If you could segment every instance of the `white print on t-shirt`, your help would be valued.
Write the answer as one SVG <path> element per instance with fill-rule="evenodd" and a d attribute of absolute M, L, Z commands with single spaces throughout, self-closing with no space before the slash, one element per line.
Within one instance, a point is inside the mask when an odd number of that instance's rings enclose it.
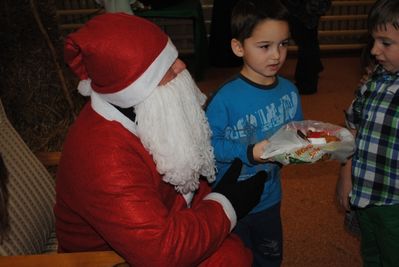
<path fill-rule="evenodd" d="M 298 110 L 298 106 L 299 102 L 298 95 L 293 92 L 289 95 L 283 95 L 281 98 L 274 102 L 270 102 L 252 113 L 246 114 L 244 116 L 237 120 L 235 124 L 226 128 L 226 136 L 228 139 L 235 140 L 240 139 L 246 142 L 252 142 L 256 141 L 256 131 L 263 133 L 263 138 L 268 138 L 280 127 L 288 122 L 293 120 Z M 265 132 L 272 131 L 269 133 Z"/>

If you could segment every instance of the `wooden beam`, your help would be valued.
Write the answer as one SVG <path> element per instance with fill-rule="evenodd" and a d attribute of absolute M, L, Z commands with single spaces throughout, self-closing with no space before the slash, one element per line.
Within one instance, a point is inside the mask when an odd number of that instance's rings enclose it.
<path fill-rule="evenodd" d="M 365 29 L 360 29 L 358 30 L 320 30 L 319 32 L 319 36 L 349 36 L 353 35 L 356 36 L 363 35 L 367 35 L 367 30 Z"/>
<path fill-rule="evenodd" d="M 321 43 L 320 48 L 322 51 L 326 51 L 343 50 L 359 50 L 364 48 L 366 44 L 356 43 L 349 43 L 347 44 L 322 44 Z"/>
<path fill-rule="evenodd" d="M 356 50 L 360 50 L 364 48 L 366 44 L 358 43 L 348 43 L 344 44 L 320 44 L 320 50 L 323 51 L 345 51 Z M 292 45 L 288 46 L 288 51 L 291 52 L 296 52 L 298 49 L 299 48 L 295 45 Z"/>
<path fill-rule="evenodd" d="M 60 16 L 77 15 L 83 15 L 94 14 L 98 13 L 99 14 L 104 13 L 104 9 L 100 8 L 96 9 L 72 9 L 58 10 L 56 11 L 56 15 Z"/>
<path fill-rule="evenodd" d="M 375 2 L 375 0 L 366 0 L 362 1 L 358 0 L 360 1 L 332 1 L 332 6 L 366 6 L 370 6 L 374 4 Z"/>
<path fill-rule="evenodd" d="M 367 20 L 367 14 L 361 14 L 359 15 L 329 15 L 321 16 L 320 20 L 323 21 L 341 21 L 358 20 Z"/>

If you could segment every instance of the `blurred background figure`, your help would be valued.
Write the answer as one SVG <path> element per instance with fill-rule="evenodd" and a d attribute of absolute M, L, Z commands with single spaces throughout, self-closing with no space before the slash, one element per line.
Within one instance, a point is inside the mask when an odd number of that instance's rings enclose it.
<path fill-rule="evenodd" d="M 107 12 L 115 13 L 113 12 L 124 12 L 128 14 L 134 14 L 130 5 L 133 4 L 139 1 L 133 0 L 96 0 L 96 2 L 100 5 L 104 6 L 104 7 Z"/>
<path fill-rule="evenodd" d="M 140 11 L 152 9 L 158 9 L 167 7 L 178 3 L 184 1 L 182 0 L 126 0 L 96 0 L 97 3 L 105 8 L 106 11 L 112 13 L 119 12 L 123 12 L 129 14 L 134 14 L 135 11 Z"/>
<path fill-rule="evenodd" d="M 164 8 L 170 6 L 174 5 L 180 2 L 182 2 L 185 0 L 140 0 L 144 5 L 144 6 L 154 9 Z"/>
<path fill-rule="evenodd" d="M 209 61 L 212 66 L 219 67 L 232 67 L 241 66 L 242 62 L 242 59 L 234 55 L 231 49 L 231 40 L 232 38 L 230 25 L 231 15 L 233 8 L 238 1 L 239 0 L 214 0 L 213 4 L 212 15 L 212 19 L 210 31 L 209 48 Z"/>
<path fill-rule="evenodd" d="M 331 5 L 331 0 L 283 0 L 283 2 L 289 10 L 291 14 L 290 23 L 290 28 L 292 37 L 298 47 L 298 58 L 295 73 L 295 81 L 300 94 L 313 94 L 317 92 L 318 87 L 319 73 L 324 70 L 320 57 L 320 51 L 318 35 L 319 18 L 327 12 Z"/>

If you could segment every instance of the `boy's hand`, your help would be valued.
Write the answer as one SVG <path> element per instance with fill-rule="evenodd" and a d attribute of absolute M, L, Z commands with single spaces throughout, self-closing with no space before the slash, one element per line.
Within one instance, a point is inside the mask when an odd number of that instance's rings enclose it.
<path fill-rule="evenodd" d="M 261 156 L 264 152 L 266 147 L 270 142 L 268 140 L 264 140 L 255 144 L 253 148 L 253 156 L 254 160 L 258 162 L 263 163 L 267 161 L 267 159 L 262 159 Z"/>
<path fill-rule="evenodd" d="M 350 211 L 350 208 L 349 197 L 352 187 L 351 172 L 351 168 L 352 164 L 351 160 L 349 160 L 345 163 L 346 164 L 341 166 L 339 177 L 336 188 L 337 200 L 340 206 L 342 206 L 346 211 Z"/>

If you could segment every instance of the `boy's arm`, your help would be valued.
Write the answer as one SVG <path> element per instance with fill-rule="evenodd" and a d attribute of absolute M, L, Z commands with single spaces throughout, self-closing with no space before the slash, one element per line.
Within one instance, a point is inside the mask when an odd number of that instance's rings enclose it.
<path fill-rule="evenodd" d="M 338 203 L 347 211 L 350 211 L 350 202 L 349 204 L 350 197 L 350 193 L 352 189 L 352 177 L 351 173 L 352 167 L 352 158 L 349 158 L 345 163 L 341 165 L 340 169 L 339 176 L 336 187 L 336 191 Z M 356 130 L 350 129 L 351 133 L 355 136 L 356 134 Z"/>
<path fill-rule="evenodd" d="M 214 153 L 217 160 L 223 162 L 233 162 L 234 158 L 238 158 L 245 164 L 250 164 L 247 155 L 247 145 L 235 140 L 231 140 L 225 136 L 228 134 L 229 130 L 225 130 L 229 127 L 229 116 L 227 108 L 224 104 L 223 101 L 216 97 L 214 97 L 208 105 L 206 109 L 206 113 L 207 117 L 212 133 L 211 141 L 214 149 Z M 233 132 L 233 129 L 230 130 Z"/>

